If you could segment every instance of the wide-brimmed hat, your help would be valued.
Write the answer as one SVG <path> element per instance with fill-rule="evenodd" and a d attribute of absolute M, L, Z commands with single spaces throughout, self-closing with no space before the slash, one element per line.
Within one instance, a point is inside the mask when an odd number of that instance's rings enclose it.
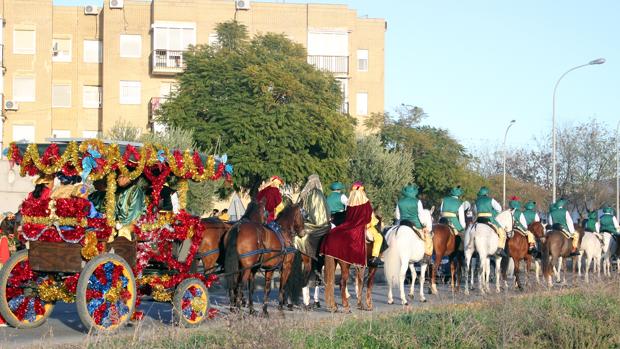
<path fill-rule="evenodd" d="M 458 186 L 451 189 L 450 194 L 452 196 L 458 197 L 462 195 L 463 195 L 463 191 L 461 187 L 459 186 Z"/>
<path fill-rule="evenodd" d="M 55 175 L 45 174 L 46 175 L 41 175 L 33 181 L 35 185 L 44 184 L 48 184 L 53 183 L 55 177 L 53 176 Z"/>
<path fill-rule="evenodd" d="M 484 187 L 481 187 L 477 195 L 480 196 L 485 196 L 489 194 L 489 190 L 486 186 L 482 186 Z"/>
<path fill-rule="evenodd" d="M 613 210 L 614 211 L 612 207 L 608 206 L 605 206 L 602 208 L 602 212 L 606 214 L 613 214 Z"/>
<path fill-rule="evenodd" d="M 534 201 L 530 201 L 526 203 L 524 207 L 527 210 L 534 210 L 536 206 L 536 202 Z"/>
<path fill-rule="evenodd" d="M 516 196 L 512 196 L 509 203 L 509 207 L 512 209 L 518 209 L 521 207 L 520 198 Z"/>
<path fill-rule="evenodd" d="M 402 196 L 410 198 L 416 198 L 419 192 L 417 185 L 413 184 L 409 184 L 403 188 L 401 192 Z"/>

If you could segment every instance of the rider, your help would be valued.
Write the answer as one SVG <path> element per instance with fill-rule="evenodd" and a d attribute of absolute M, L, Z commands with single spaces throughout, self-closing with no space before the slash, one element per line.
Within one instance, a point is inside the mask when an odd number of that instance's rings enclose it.
<path fill-rule="evenodd" d="M 489 196 L 489 189 L 483 185 L 480 189 L 477 195 L 477 199 L 475 204 L 477 215 L 476 219 L 478 223 L 486 223 L 492 225 L 499 237 L 498 244 L 498 248 L 495 254 L 498 256 L 502 257 L 506 256 L 504 249 L 506 240 L 506 235 L 503 227 L 499 224 L 495 218 L 499 212 L 501 212 L 502 208 L 497 201 Z"/>
<path fill-rule="evenodd" d="M 528 226 L 527 221 L 525 215 L 521 210 L 521 204 L 518 197 L 513 196 L 509 204 L 513 214 L 514 228 L 526 233 L 529 246 L 529 250 L 528 253 L 533 255 L 536 251 L 536 243 L 534 235 L 528 230 Z"/>
<path fill-rule="evenodd" d="M 536 210 L 536 202 L 534 201 L 528 201 L 524 206 L 525 210 L 523 212 L 528 227 L 532 223 L 536 222 L 540 222 L 540 218 Z"/>
<path fill-rule="evenodd" d="M 344 183 L 339 182 L 333 182 L 330 186 L 331 192 L 327 198 L 327 201 L 334 225 L 339 225 L 344 221 L 345 215 L 345 211 L 348 203 L 348 199 L 346 195 L 341 191 L 345 189 Z"/>
<path fill-rule="evenodd" d="M 282 196 L 279 188 L 285 183 L 280 177 L 276 176 L 271 176 L 269 183 L 266 187 L 259 191 L 256 197 L 256 201 L 260 202 L 261 200 L 265 199 L 265 210 L 267 211 L 268 215 L 266 223 L 268 223 L 275 220 L 277 216 L 284 208 Z"/>
<path fill-rule="evenodd" d="M 559 230 L 567 232 L 571 235 L 572 241 L 572 251 L 570 256 L 575 256 L 579 255 L 577 250 L 579 241 L 579 237 L 577 233 L 574 228 L 574 224 L 572 219 L 568 211 L 565 207 L 566 203 L 566 199 L 561 199 L 552 205 L 552 209 L 549 213 L 548 221 L 550 226 L 555 230 Z"/>
<path fill-rule="evenodd" d="M 610 233 L 613 235 L 620 233 L 620 229 L 617 218 L 614 216 L 613 207 L 606 206 L 602 208 L 603 213 L 600 218 L 600 232 L 605 233 L 605 232 Z"/>
<path fill-rule="evenodd" d="M 595 210 L 588 213 L 588 217 L 584 220 L 582 224 L 585 232 L 598 233 L 600 232 L 600 224 L 598 220 L 598 214 L 597 210 Z"/>
<path fill-rule="evenodd" d="M 423 236 L 425 244 L 425 253 L 423 261 L 430 264 L 430 260 L 433 250 L 433 244 L 431 235 L 429 231 L 429 227 L 424 226 L 421 222 L 419 218 L 423 211 L 424 210 L 422 202 L 417 197 L 419 190 L 417 185 L 409 184 L 402 189 L 401 194 L 401 199 L 398 201 L 395 212 L 395 219 L 400 220 L 400 224 L 405 225 L 420 230 Z"/>
<path fill-rule="evenodd" d="M 465 214 L 464 203 L 458 198 L 463 195 L 463 191 L 459 186 L 451 189 L 450 194 L 442 199 L 440 210 L 441 217 L 439 223 L 446 224 L 452 227 L 456 230 L 457 234 L 463 232 L 466 224 L 465 221 Z"/>

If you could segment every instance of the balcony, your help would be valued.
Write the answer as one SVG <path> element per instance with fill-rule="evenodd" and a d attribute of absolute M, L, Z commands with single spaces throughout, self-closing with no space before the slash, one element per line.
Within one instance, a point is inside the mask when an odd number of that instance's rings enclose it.
<path fill-rule="evenodd" d="M 348 101 L 344 101 L 341 106 L 340 111 L 343 114 L 349 114 L 349 103 Z"/>
<path fill-rule="evenodd" d="M 349 56 L 331 56 L 313 55 L 309 55 L 307 59 L 308 63 L 314 66 L 319 70 L 332 73 L 336 75 L 349 75 Z"/>
<path fill-rule="evenodd" d="M 182 72 L 185 68 L 185 63 L 183 59 L 184 51 L 177 50 L 157 49 L 153 51 L 152 58 L 152 73 L 158 75 L 174 75 Z"/>

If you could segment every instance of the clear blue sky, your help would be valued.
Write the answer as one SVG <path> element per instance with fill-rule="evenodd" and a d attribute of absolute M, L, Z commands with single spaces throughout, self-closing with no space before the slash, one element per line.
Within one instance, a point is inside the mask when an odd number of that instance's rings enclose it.
<path fill-rule="evenodd" d="M 319 3 L 344 3 L 357 10 L 360 16 L 385 18 L 389 24 L 386 34 L 386 109 L 390 110 L 401 103 L 413 104 L 424 108 L 430 116 L 425 123 L 446 128 L 467 146 L 473 148 L 500 143 L 509 120 L 516 119 L 517 123 L 510 131 L 508 145 L 531 143 L 532 136 L 551 130 L 552 87 L 562 73 L 572 67 L 599 57 L 608 59 L 604 65 L 586 67 L 568 74 L 558 88 L 557 122 L 565 123 L 592 117 L 607 123 L 610 128 L 615 128 L 620 116 L 620 0 L 560 1 L 521 0 L 517 1 L 478 0 L 423 1 L 404 0 L 312 0 Z M 101 3 L 99 1 L 78 1 L 56 0 L 57 4 Z"/>

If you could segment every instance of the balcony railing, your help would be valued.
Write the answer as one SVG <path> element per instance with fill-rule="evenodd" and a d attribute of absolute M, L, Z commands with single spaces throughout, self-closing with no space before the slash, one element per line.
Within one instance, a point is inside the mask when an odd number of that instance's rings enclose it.
<path fill-rule="evenodd" d="M 153 51 L 152 58 L 152 70 L 153 74 L 160 74 L 164 75 L 175 74 L 182 72 L 185 68 L 185 63 L 183 57 L 185 51 L 173 50 L 161 49 L 157 49 Z"/>
<path fill-rule="evenodd" d="M 317 69 L 335 74 L 348 75 L 349 71 L 349 56 L 331 56 L 313 55 L 309 55 L 307 60 L 309 64 L 314 65 Z"/>
<path fill-rule="evenodd" d="M 348 114 L 349 112 L 349 103 L 348 101 L 344 101 L 341 106 L 340 111 L 343 114 Z"/>

